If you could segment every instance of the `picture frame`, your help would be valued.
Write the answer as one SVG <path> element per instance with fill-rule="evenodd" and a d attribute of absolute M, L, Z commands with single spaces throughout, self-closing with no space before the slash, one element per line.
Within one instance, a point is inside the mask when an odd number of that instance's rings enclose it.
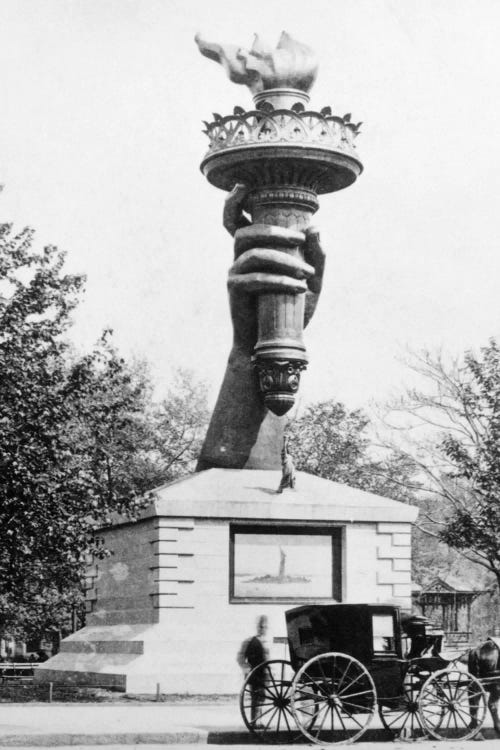
<path fill-rule="evenodd" d="M 341 601 L 341 561 L 342 537 L 341 528 L 305 527 L 263 524 L 249 525 L 235 525 L 230 526 L 230 602 L 272 602 L 305 603 L 315 601 L 333 602 Z"/>

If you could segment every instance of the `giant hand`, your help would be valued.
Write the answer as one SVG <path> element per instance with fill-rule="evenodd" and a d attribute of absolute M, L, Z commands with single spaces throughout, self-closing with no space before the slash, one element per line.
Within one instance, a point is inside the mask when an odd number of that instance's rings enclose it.
<path fill-rule="evenodd" d="M 303 232 L 292 229 L 261 224 L 252 225 L 242 211 L 246 190 L 238 184 L 227 198 L 223 216 L 224 225 L 234 238 L 234 262 L 229 271 L 228 286 L 233 327 L 233 344 L 224 378 L 198 463 L 198 470 L 214 467 L 231 468 L 281 468 L 281 452 L 285 422 L 268 411 L 264 405 L 251 359 L 257 338 L 257 296 L 264 292 L 282 292 L 306 295 L 304 326 L 308 323 L 315 309 L 321 288 L 325 258 L 320 244 L 318 232 L 312 227 Z M 285 253 L 282 249 L 295 247 L 302 245 L 304 260 Z"/>
<path fill-rule="evenodd" d="M 321 247 L 318 230 L 310 226 L 305 232 L 282 227 L 249 223 L 242 210 L 246 190 L 243 185 L 236 185 L 226 199 L 223 220 L 224 226 L 234 237 L 234 263 L 229 271 L 228 286 L 234 334 L 234 347 L 251 355 L 257 339 L 256 295 L 263 292 L 306 293 L 304 327 L 308 324 L 314 312 L 321 290 L 325 259 L 325 255 Z M 283 253 L 282 249 L 302 246 L 304 259 Z"/>

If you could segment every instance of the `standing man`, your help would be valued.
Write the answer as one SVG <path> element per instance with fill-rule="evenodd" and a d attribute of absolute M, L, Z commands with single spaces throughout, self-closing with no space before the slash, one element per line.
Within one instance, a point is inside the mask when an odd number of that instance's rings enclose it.
<path fill-rule="evenodd" d="M 252 694 L 251 703 L 251 722 L 256 726 L 261 713 L 261 708 L 265 695 L 265 670 L 254 669 L 269 659 L 269 652 L 267 647 L 266 638 L 268 627 L 268 617 L 262 614 L 257 621 L 257 633 L 248 642 L 244 651 L 244 660 L 250 669 L 254 671 L 249 681 Z"/>

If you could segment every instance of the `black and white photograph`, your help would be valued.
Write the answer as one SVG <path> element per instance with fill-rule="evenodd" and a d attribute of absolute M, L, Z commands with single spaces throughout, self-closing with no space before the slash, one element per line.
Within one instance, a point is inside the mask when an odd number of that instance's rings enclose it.
<path fill-rule="evenodd" d="M 0 0 L 0 747 L 135 747 L 197 745 L 318 746 L 419 742 L 426 749 L 465 750 L 471 740 L 495 750 L 500 736 L 500 363 L 499 140 L 500 2 L 496 0 L 216 0 Z"/>

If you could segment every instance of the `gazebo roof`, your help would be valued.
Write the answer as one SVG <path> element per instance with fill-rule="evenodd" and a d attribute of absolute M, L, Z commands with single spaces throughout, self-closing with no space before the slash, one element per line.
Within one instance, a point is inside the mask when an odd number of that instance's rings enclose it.
<path fill-rule="evenodd" d="M 448 575 L 445 578 L 439 577 L 434 578 L 430 583 L 422 587 L 421 591 L 419 592 L 420 596 L 428 594 L 474 595 L 482 593 L 484 589 L 475 588 L 470 582 L 456 576 Z"/>

